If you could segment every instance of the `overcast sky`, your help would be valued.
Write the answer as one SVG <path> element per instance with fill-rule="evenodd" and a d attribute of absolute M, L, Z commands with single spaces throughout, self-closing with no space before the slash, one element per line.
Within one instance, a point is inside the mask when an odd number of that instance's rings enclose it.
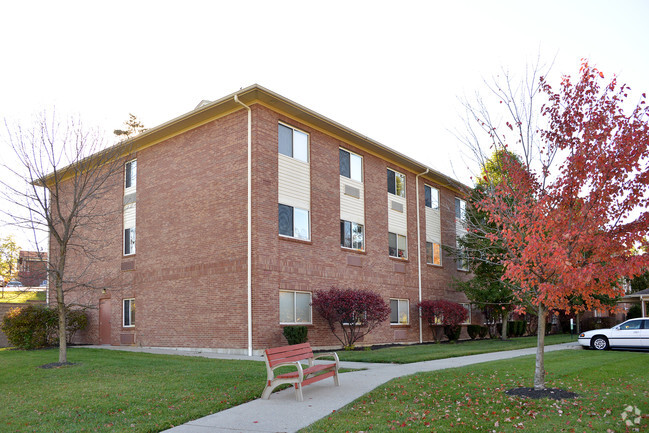
<path fill-rule="evenodd" d="M 461 128 L 459 98 L 484 88 L 482 81 L 504 69 L 520 72 L 540 55 L 545 64 L 556 58 L 551 75 L 577 74 L 581 58 L 586 58 L 609 76 L 616 74 L 638 92 L 649 91 L 649 1 L 632 1 L 428 1 L 424 2 L 338 1 L 110 1 L 23 1 L 3 2 L 0 8 L 0 32 L 2 63 L 0 70 L 0 118 L 27 124 L 32 114 L 55 107 L 58 113 L 79 114 L 86 124 L 100 126 L 111 132 L 134 112 L 149 129 L 193 109 L 203 99 L 214 100 L 255 82 L 413 158 L 468 184 L 472 162 L 461 157 L 461 145 L 450 131 Z M 6 158 L 7 148 L 0 143 L 0 158 Z M 0 226 L 0 238 L 13 230 Z"/>

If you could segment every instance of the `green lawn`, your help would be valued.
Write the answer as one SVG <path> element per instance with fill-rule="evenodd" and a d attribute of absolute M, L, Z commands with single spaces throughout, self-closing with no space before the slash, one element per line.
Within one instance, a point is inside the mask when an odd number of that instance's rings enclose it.
<path fill-rule="evenodd" d="M 33 292 L 11 291 L 5 290 L 4 292 L 0 287 L 0 303 L 24 303 L 31 300 L 46 301 L 46 295 L 45 291 L 39 291 Z"/>
<path fill-rule="evenodd" d="M 507 341 L 495 340 L 484 340 L 464 341 L 457 343 L 447 343 L 389 347 L 367 351 L 363 350 L 347 351 L 337 351 L 340 360 L 351 361 L 381 363 L 409 363 L 470 355 L 500 351 L 536 347 L 537 337 L 533 337 L 526 337 L 514 338 Z M 560 334 L 546 336 L 546 345 L 559 344 L 577 340 L 576 335 Z"/>
<path fill-rule="evenodd" d="M 0 349 L 0 431 L 61 432 L 102 431 L 156 432 L 260 397 L 266 377 L 264 362 L 220 360 L 179 356 L 168 356 L 95 349 L 70 348 L 69 361 L 80 365 L 49 370 L 36 367 L 56 361 L 59 353 L 55 350 L 21 351 Z"/>
<path fill-rule="evenodd" d="M 534 368 L 534 357 L 530 356 L 454 369 L 413 375 L 393 380 L 369 393 L 332 415 L 309 426 L 302 432 L 387 432 L 392 430 L 422 432 L 508 432 L 522 430 L 529 432 L 603 432 L 649 431 L 649 387 L 647 383 L 649 367 L 649 353 L 612 351 L 565 350 L 546 354 L 547 386 L 569 390 L 580 395 L 578 399 L 557 401 L 548 399 L 533 400 L 505 395 L 504 390 L 531 385 Z M 639 426 L 626 427 L 621 415 L 627 405 L 636 405 L 643 415 Z"/>

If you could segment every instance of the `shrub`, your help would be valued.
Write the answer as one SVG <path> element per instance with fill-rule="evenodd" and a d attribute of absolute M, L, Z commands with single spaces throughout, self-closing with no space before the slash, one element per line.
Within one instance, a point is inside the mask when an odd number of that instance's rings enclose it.
<path fill-rule="evenodd" d="M 2 321 L 2 329 L 10 343 L 17 348 L 30 350 L 45 347 L 54 344 L 58 337 L 58 310 L 41 305 L 28 305 L 23 307 L 15 308 L 6 313 Z M 83 310 L 67 310 L 67 342 L 71 342 L 76 332 L 86 328 L 88 323 L 87 316 Z"/>
<path fill-rule="evenodd" d="M 467 332 L 472 341 L 473 340 L 476 339 L 480 334 L 481 331 L 483 327 L 480 325 L 476 325 L 472 324 L 467 326 Z"/>
<path fill-rule="evenodd" d="M 55 310 L 50 309 L 41 305 L 28 305 L 23 307 L 15 308 L 7 312 L 3 318 L 2 323 L 2 329 L 10 343 L 17 348 L 26 349 L 34 349 L 47 346 L 51 337 L 52 331 L 56 328 L 58 317 Z"/>
<path fill-rule="evenodd" d="M 479 332 L 479 336 L 482 340 L 483 339 L 487 336 L 489 330 L 488 326 L 481 326 Z"/>
<path fill-rule="evenodd" d="M 313 294 L 312 306 L 326 321 L 335 337 L 342 343 L 344 348 L 353 348 L 355 342 L 370 332 L 377 326 L 388 318 L 390 314 L 390 306 L 377 294 L 368 290 L 340 289 L 333 287 L 331 289 L 318 291 Z M 340 336 L 335 332 L 338 324 L 342 332 Z"/>
<path fill-rule="evenodd" d="M 434 329 L 435 325 L 442 325 L 445 329 L 445 333 L 450 340 L 453 341 L 459 338 L 459 332 L 452 327 L 457 327 L 468 318 L 468 313 L 464 307 L 457 303 L 445 300 L 424 300 L 416 305 L 420 309 L 422 318 L 426 320 L 431 328 L 435 339 L 437 340 L 437 335 Z M 451 339 L 449 335 L 453 336 L 457 335 L 458 337 Z M 446 328 L 450 326 L 448 334 Z"/>
<path fill-rule="evenodd" d="M 626 319 L 628 320 L 629 319 L 638 318 L 642 317 L 642 312 L 641 305 L 639 304 L 633 304 L 629 309 L 627 313 Z"/>
<path fill-rule="evenodd" d="M 444 332 L 449 341 L 453 342 L 458 340 L 461 334 L 462 329 L 461 325 L 446 325 L 448 326 L 444 326 Z"/>
<path fill-rule="evenodd" d="M 283 334 L 287 341 L 289 345 L 305 343 L 308 340 L 307 336 L 308 330 L 306 326 L 300 325 L 298 326 L 287 326 L 283 328 Z"/>

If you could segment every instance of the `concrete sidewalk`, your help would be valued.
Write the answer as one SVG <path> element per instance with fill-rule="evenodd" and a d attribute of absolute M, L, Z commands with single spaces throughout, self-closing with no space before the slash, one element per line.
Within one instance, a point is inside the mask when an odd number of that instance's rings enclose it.
<path fill-rule="evenodd" d="M 395 364 L 374 364 L 351 362 L 341 362 L 341 367 L 352 368 L 366 368 L 367 370 L 342 374 L 340 378 L 340 387 L 333 386 L 333 380 L 326 379 L 304 387 L 303 391 L 304 402 L 296 402 L 294 389 L 290 388 L 274 393 L 269 400 L 258 399 L 187 423 L 165 431 L 173 433 L 254 433 L 293 432 L 305 427 L 341 408 L 354 400 L 386 382 L 398 377 L 417 373 L 458 367 L 490 361 L 507 359 L 536 353 L 536 348 L 523 349 L 399 365 Z M 170 349 L 150 349 L 144 348 L 93 346 L 100 348 L 193 356 L 202 356 L 211 358 L 230 359 L 261 360 L 261 357 L 252 357 Z M 568 349 L 581 348 L 577 343 L 566 343 L 544 347 L 546 352 Z"/>

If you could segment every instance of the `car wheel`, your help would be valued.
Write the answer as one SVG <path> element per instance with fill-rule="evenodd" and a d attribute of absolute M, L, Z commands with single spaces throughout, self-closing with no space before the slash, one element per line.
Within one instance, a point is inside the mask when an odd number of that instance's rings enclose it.
<path fill-rule="evenodd" d="M 593 338 L 591 342 L 591 346 L 595 349 L 600 350 L 605 350 L 609 348 L 609 344 L 607 339 L 606 338 L 606 337 L 601 336 L 597 336 Z"/>

